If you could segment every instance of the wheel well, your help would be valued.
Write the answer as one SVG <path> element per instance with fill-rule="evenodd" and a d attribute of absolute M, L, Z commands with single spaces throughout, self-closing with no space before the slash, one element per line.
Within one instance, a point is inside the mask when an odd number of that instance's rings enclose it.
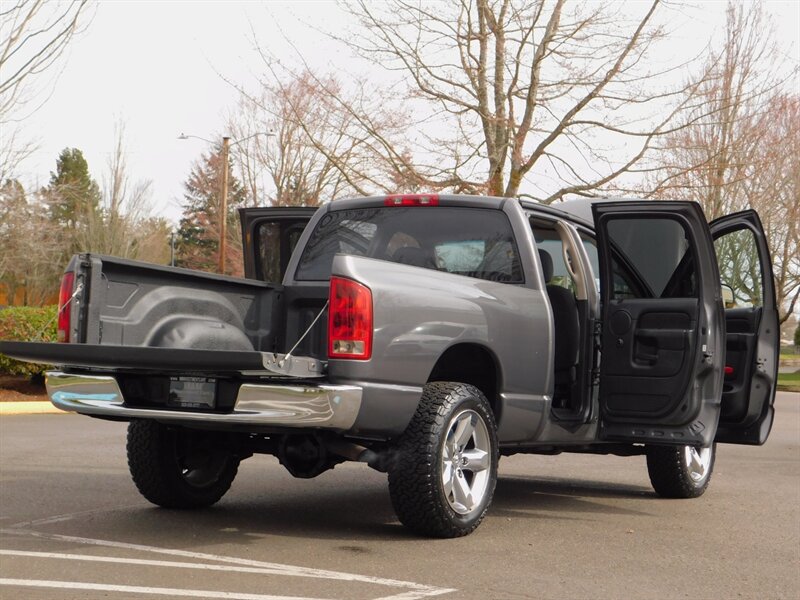
<path fill-rule="evenodd" d="M 477 344 L 460 344 L 449 348 L 441 355 L 430 374 L 427 382 L 438 381 L 454 381 L 469 384 L 478 388 L 488 400 L 496 418 L 498 418 L 499 367 L 493 354 L 484 347 Z"/>

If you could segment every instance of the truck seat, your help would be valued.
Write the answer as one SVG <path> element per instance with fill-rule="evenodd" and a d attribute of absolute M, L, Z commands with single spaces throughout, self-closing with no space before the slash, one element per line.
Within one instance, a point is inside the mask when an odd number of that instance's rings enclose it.
<path fill-rule="evenodd" d="M 575 380 L 579 346 L 579 319 L 576 301 L 572 292 L 562 286 L 549 284 L 553 276 L 554 271 L 552 258 L 548 251 L 539 249 L 539 255 L 543 270 L 547 293 L 551 304 L 554 322 L 554 360 L 555 382 L 556 386 L 562 386 L 569 385 Z M 557 387 L 557 396 L 559 391 Z"/>
<path fill-rule="evenodd" d="M 407 246 L 398 249 L 392 256 L 392 262 L 425 268 L 436 269 L 436 263 L 432 254 L 425 249 Z"/>

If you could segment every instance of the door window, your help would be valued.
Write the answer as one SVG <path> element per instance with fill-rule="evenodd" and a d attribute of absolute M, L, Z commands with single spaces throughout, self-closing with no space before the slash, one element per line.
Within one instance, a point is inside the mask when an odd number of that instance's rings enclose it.
<path fill-rule="evenodd" d="M 612 298 L 617 299 L 640 298 L 696 298 L 698 294 L 693 257 L 687 232 L 679 221 L 668 218 L 644 218 L 636 219 L 609 219 L 607 230 L 612 249 L 614 268 L 614 287 Z"/>
<path fill-rule="evenodd" d="M 306 225 L 306 221 L 284 220 L 266 221 L 257 226 L 257 248 L 258 272 L 262 281 L 277 283 L 281 283 L 290 256 Z"/>
<path fill-rule="evenodd" d="M 763 306 L 763 284 L 760 260 L 755 236 L 751 230 L 746 228 L 733 231 L 717 238 L 714 243 L 722 288 L 723 301 L 726 308 L 749 308 Z"/>

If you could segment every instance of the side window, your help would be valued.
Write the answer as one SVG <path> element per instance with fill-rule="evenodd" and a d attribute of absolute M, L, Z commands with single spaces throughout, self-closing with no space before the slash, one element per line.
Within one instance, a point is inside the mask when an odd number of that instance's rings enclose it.
<path fill-rule="evenodd" d="M 640 298 L 681 298 L 698 296 L 693 256 L 686 231 L 679 221 L 667 218 L 613 218 L 608 221 L 607 228 L 613 254 L 614 286 L 613 299 Z"/>
<path fill-rule="evenodd" d="M 726 308 L 749 308 L 763 306 L 763 283 L 760 262 L 755 237 L 749 229 L 740 229 L 725 234 L 717 238 L 714 243 L 722 288 L 723 302 Z"/>
<path fill-rule="evenodd" d="M 258 259 L 257 272 L 262 280 L 268 282 L 279 283 L 283 280 L 283 276 L 290 257 L 305 227 L 306 221 L 286 220 L 266 221 L 258 225 L 256 232 L 257 237 Z"/>

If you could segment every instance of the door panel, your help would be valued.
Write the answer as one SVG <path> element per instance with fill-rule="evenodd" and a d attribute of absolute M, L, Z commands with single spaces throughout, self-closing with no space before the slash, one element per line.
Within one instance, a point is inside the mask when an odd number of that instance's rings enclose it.
<path fill-rule="evenodd" d="M 680 202 L 617 202 L 595 204 L 593 208 L 597 227 L 601 282 L 602 314 L 600 385 L 601 437 L 634 442 L 708 445 L 713 441 L 719 413 L 719 396 L 722 384 L 722 311 L 712 242 L 702 211 L 695 204 Z"/>
<path fill-rule="evenodd" d="M 757 338 L 757 330 L 761 315 L 761 308 L 751 309 L 726 309 L 726 354 L 725 363 L 726 367 L 723 390 L 720 421 L 722 425 L 727 422 L 737 422 L 742 420 L 747 414 L 749 390 L 752 377 L 751 369 Z"/>
<path fill-rule="evenodd" d="M 614 352 L 604 352 L 601 384 L 606 412 L 611 417 L 651 417 L 664 416 L 674 412 L 677 404 L 682 401 L 688 377 L 680 375 L 690 370 L 690 358 L 695 354 L 697 311 L 697 299 L 672 299 L 668 301 L 658 301 L 656 307 L 652 299 L 627 300 L 612 307 L 609 313 L 609 327 L 605 327 L 603 333 L 603 347 L 613 346 Z M 658 380 L 658 385 L 653 385 L 654 378 Z"/>
<path fill-rule="evenodd" d="M 750 210 L 718 219 L 711 224 L 725 304 L 726 338 L 726 370 L 722 394 L 720 423 L 716 441 L 723 442 L 749 444 L 763 444 L 768 437 L 774 416 L 773 408 L 778 365 L 779 331 L 775 289 L 768 246 L 757 212 Z"/>
<path fill-rule="evenodd" d="M 282 282 L 293 249 L 304 229 L 319 207 L 261 207 L 239 209 L 242 233 L 245 274 L 247 278 L 278 283 Z"/>

